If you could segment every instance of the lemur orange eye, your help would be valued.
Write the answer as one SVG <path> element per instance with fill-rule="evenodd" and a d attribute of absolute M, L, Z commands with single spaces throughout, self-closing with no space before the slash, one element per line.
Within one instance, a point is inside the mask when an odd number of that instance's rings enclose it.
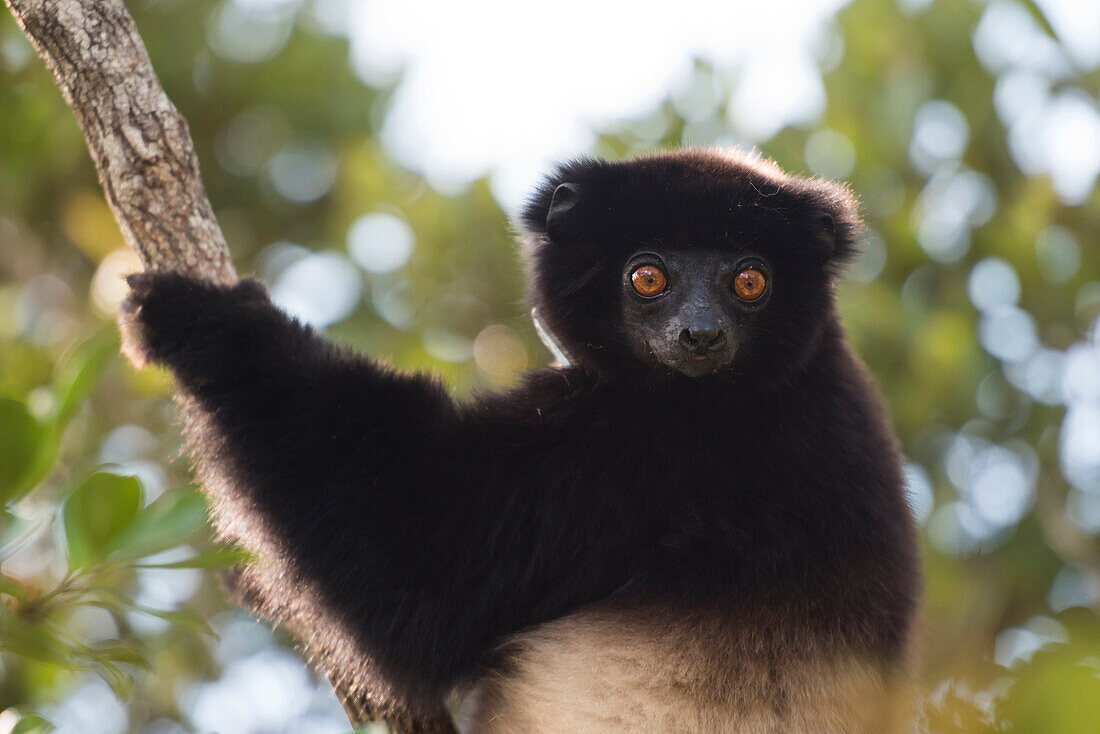
<path fill-rule="evenodd" d="M 632 286 L 637 293 L 645 297 L 655 297 L 664 291 L 667 287 L 667 278 L 664 272 L 657 265 L 643 265 L 635 270 L 631 276 Z"/>
<path fill-rule="evenodd" d="M 764 293 L 767 281 L 763 273 L 757 269 L 749 267 L 743 270 L 738 273 L 734 280 L 733 289 L 736 295 L 741 299 L 745 301 L 754 301 L 760 298 Z"/>

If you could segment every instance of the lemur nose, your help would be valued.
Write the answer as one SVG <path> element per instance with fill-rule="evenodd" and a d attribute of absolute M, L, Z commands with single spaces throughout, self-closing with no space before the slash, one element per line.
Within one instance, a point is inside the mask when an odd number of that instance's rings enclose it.
<path fill-rule="evenodd" d="M 726 338 L 723 330 L 715 329 L 699 329 L 693 330 L 685 328 L 679 335 L 679 342 L 685 349 L 700 355 L 704 355 L 709 351 L 715 351 L 722 348 L 725 344 Z"/>

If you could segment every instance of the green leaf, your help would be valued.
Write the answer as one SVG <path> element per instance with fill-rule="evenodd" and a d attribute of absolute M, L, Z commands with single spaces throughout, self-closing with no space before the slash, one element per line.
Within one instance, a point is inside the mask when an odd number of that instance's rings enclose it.
<path fill-rule="evenodd" d="M 181 568 L 228 568 L 252 561 L 252 556 L 248 551 L 235 547 L 220 547 L 180 561 L 166 563 L 138 564 L 142 568 L 176 569 Z"/>
<path fill-rule="evenodd" d="M 194 539 L 196 535 L 207 527 L 207 511 L 205 501 L 200 493 L 193 487 L 187 487 L 166 493 L 140 511 L 132 524 L 114 540 L 110 549 L 128 557 L 143 557 L 169 549 Z"/>
<path fill-rule="evenodd" d="M 136 666 L 148 670 L 151 666 L 143 650 L 136 643 L 111 642 L 94 648 L 90 648 L 85 651 L 86 655 L 98 662 L 122 663 Z"/>
<path fill-rule="evenodd" d="M 80 605 L 87 605 L 100 607 L 117 613 L 135 606 L 132 599 L 106 586 L 92 586 L 85 590 L 85 593 L 73 603 Z"/>
<path fill-rule="evenodd" d="M 20 717 L 18 721 L 10 731 L 10 734 L 47 734 L 54 731 L 56 727 L 53 723 L 41 716 L 36 714 L 27 714 Z"/>
<path fill-rule="evenodd" d="M 106 661 L 99 661 L 95 671 L 112 689 L 115 693 L 117 697 L 124 700 L 129 698 L 133 690 L 134 684 L 133 678 L 116 665 Z"/>
<path fill-rule="evenodd" d="M 81 568 L 102 559 L 107 555 L 116 539 L 128 529 L 136 518 L 142 502 L 142 491 L 140 483 L 136 477 L 119 475 L 106 472 L 97 472 L 88 476 L 66 499 L 63 508 L 64 526 L 71 568 Z"/>
<path fill-rule="evenodd" d="M 44 431 L 39 423 L 29 412 L 23 403 L 5 398 L 0 398 L 0 447 L 4 447 L 0 451 L 0 503 L 6 504 L 19 498 L 33 487 L 30 476 L 41 448 Z"/>
<path fill-rule="evenodd" d="M 21 602 L 26 600 L 27 596 L 25 587 L 17 581 L 11 578 L 0 576 L 0 594 L 5 594 L 10 596 Z"/>
<path fill-rule="evenodd" d="M 217 639 L 218 635 L 205 618 L 193 611 L 185 609 L 177 610 L 158 610 L 145 607 L 138 607 L 139 611 L 164 620 L 176 627 L 186 628 L 203 633 Z"/>
<path fill-rule="evenodd" d="M 119 355 L 119 335 L 114 325 L 104 328 L 79 345 L 57 365 L 54 376 L 54 385 L 59 401 L 55 418 L 58 429 L 62 428 L 71 418 L 83 400 L 96 384 L 104 370 Z"/>
<path fill-rule="evenodd" d="M 52 664 L 70 670 L 77 670 L 83 667 L 74 660 L 74 651 L 70 645 L 59 638 L 43 626 L 24 622 L 13 614 L 5 613 L 2 618 L 3 626 L 3 633 L 0 637 L 0 649 L 22 657 Z"/>

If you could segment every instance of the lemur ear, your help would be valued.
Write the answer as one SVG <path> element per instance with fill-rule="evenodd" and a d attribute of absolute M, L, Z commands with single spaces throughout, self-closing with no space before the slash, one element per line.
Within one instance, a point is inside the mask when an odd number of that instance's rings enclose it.
<path fill-rule="evenodd" d="M 834 216 L 826 212 L 821 212 L 815 216 L 814 223 L 814 231 L 817 238 L 825 250 L 827 257 L 831 257 L 836 254 L 836 222 Z"/>
<path fill-rule="evenodd" d="M 817 179 L 805 181 L 807 197 L 804 201 L 803 218 L 806 233 L 816 255 L 835 272 L 857 255 L 860 235 L 865 228 L 860 218 L 858 201 L 846 184 Z"/>
<path fill-rule="evenodd" d="M 570 183 L 562 183 L 555 188 L 552 196 L 545 223 L 546 231 L 552 240 L 559 242 L 568 239 L 570 219 L 580 200 L 581 189 L 578 184 Z"/>

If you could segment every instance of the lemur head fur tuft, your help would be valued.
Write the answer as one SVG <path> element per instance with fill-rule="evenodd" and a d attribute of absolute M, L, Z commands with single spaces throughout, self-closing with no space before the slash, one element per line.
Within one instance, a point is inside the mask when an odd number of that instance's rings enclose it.
<path fill-rule="evenodd" d="M 836 322 L 832 297 L 835 273 L 854 255 L 861 227 L 855 198 L 843 184 L 788 175 L 770 160 L 737 151 L 686 150 L 653 154 L 617 163 L 583 157 L 560 166 L 537 187 L 517 221 L 529 264 L 531 298 L 547 327 L 582 368 L 611 372 L 642 371 L 669 377 L 761 377 L 776 381 L 810 357 L 821 334 Z"/>

